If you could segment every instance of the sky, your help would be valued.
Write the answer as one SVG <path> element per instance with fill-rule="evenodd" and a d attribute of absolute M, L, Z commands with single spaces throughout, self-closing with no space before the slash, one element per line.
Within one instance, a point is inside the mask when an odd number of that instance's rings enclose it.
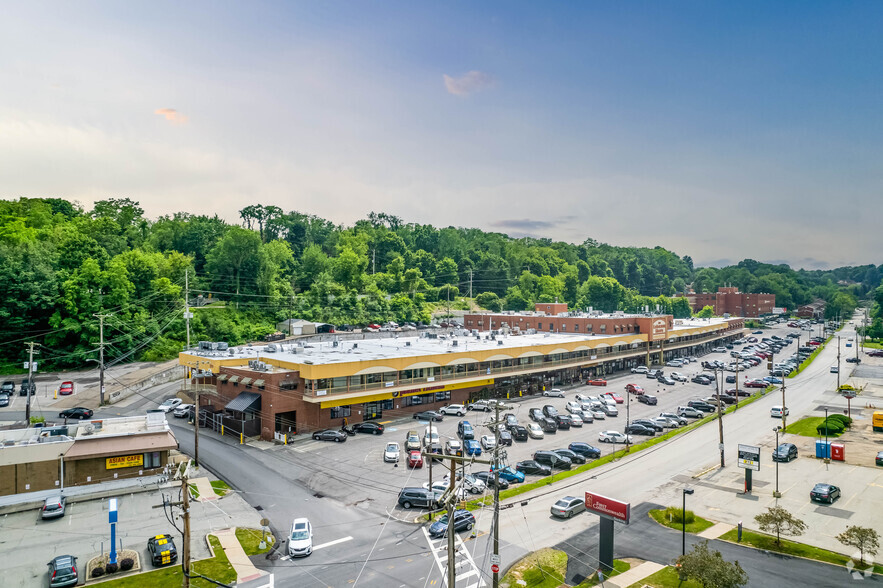
<path fill-rule="evenodd" d="M 81 2 L 7 2 L 0 25 L 0 198 L 60 196 L 90 207 L 95 200 L 126 197 L 139 201 L 151 219 L 178 211 L 217 215 L 238 223 L 238 210 L 250 204 L 276 205 L 349 225 L 372 211 L 392 213 L 408 222 L 459 226 L 580 243 L 589 238 L 619 246 L 665 247 L 702 265 L 722 266 L 748 258 L 810 269 L 882 262 L 883 240 L 883 3 L 867 2 L 335 2 Z"/>

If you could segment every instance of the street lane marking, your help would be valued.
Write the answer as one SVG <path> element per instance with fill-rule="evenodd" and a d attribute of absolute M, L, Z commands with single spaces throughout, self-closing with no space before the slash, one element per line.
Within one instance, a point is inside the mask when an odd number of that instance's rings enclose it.
<path fill-rule="evenodd" d="M 346 537 L 329 542 L 313 547 L 313 551 L 315 551 L 327 547 L 348 541 L 354 539 L 351 535 Z"/>

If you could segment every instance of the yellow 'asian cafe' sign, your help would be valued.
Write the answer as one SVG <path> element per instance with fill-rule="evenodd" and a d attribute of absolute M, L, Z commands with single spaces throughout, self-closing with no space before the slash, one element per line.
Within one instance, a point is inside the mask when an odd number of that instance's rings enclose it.
<path fill-rule="evenodd" d="M 118 456 L 106 458 L 106 470 L 131 467 L 143 467 L 143 454 L 136 454 L 134 455 Z"/>

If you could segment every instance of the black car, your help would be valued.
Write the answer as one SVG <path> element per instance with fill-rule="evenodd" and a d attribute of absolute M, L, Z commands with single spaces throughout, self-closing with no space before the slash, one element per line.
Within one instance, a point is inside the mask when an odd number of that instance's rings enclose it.
<path fill-rule="evenodd" d="M 498 438 L 500 446 L 511 446 L 513 442 L 513 437 L 511 432 L 507 430 L 501 430 L 498 434 Z"/>
<path fill-rule="evenodd" d="M 857 364 L 861 362 L 862 361 L 858 358 L 854 357 L 849 357 L 844 360 L 848 363 L 855 363 Z"/>
<path fill-rule="evenodd" d="M 0 407 L 4 407 L 9 405 L 9 395 L 5 393 L 0 393 Z"/>
<path fill-rule="evenodd" d="M 559 414 L 557 410 L 554 406 L 550 405 L 544 405 L 542 409 L 543 415 L 547 417 L 554 418 Z"/>
<path fill-rule="evenodd" d="M 154 566 L 168 565 L 176 563 L 178 556 L 177 551 L 172 536 L 168 534 L 162 534 L 149 538 L 147 548 Z"/>
<path fill-rule="evenodd" d="M 561 430 L 570 430 L 572 423 L 571 418 L 567 415 L 563 415 L 559 414 L 554 418 L 556 422 L 557 428 Z"/>
<path fill-rule="evenodd" d="M 76 564 L 78 558 L 64 554 L 63 556 L 58 556 L 48 563 L 49 584 L 50 588 L 59 588 L 78 585 L 79 579 Z"/>
<path fill-rule="evenodd" d="M 657 432 L 662 432 L 664 429 L 664 427 L 653 421 L 648 419 L 634 419 L 631 424 L 642 425 L 653 430 Z"/>
<path fill-rule="evenodd" d="M 316 440 L 340 442 L 345 442 L 347 439 L 347 435 L 344 431 L 329 429 L 325 430 L 319 431 L 312 433 L 312 439 Z"/>
<path fill-rule="evenodd" d="M 413 418 L 418 420 L 439 421 L 443 421 L 443 415 L 435 411 L 422 411 L 414 414 Z"/>
<path fill-rule="evenodd" d="M 574 464 L 585 464 L 587 460 L 585 456 L 568 449 L 562 449 L 554 449 L 553 452 L 557 454 L 562 457 L 568 458 Z"/>
<path fill-rule="evenodd" d="M 378 435 L 383 434 L 384 430 L 384 426 L 382 424 L 371 422 L 363 422 L 352 425 L 352 429 L 356 432 L 366 433 Z"/>
<path fill-rule="evenodd" d="M 728 383 L 736 383 L 736 376 L 734 375 L 727 375 L 725 379 L 725 382 Z"/>
<path fill-rule="evenodd" d="M 705 376 L 701 375 L 698 375 L 691 378 L 691 382 L 692 382 L 704 385 L 709 385 L 713 380 Z"/>
<path fill-rule="evenodd" d="M 398 497 L 398 504 L 405 509 L 409 509 L 413 507 L 424 508 L 437 508 L 441 494 L 419 487 L 406 487 L 401 490 Z"/>
<path fill-rule="evenodd" d="M 698 400 L 692 400 L 687 403 L 687 406 L 694 408 L 703 412 L 713 412 L 717 409 L 710 404 L 704 401 Z"/>
<path fill-rule="evenodd" d="M 875 460 L 875 464 L 878 466 L 883 466 L 883 451 L 881 451 L 876 454 Z"/>
<path fill-rule="evenodd" d="M 646 426 L 638 424 L 629 424 L 625 429 L 624 433 L 628 435 L 640 435 L 655 436 L 655 430 Z"/>
<path fill-rule="evenodd" d="M 494 476 L 493 472 L 481 471 L 473 474 L 476 478 L 482 480 L 488 488 L 493 489 L 494 485 Z M 509 482 L 500 477 L 498 486 L 500 490 L 506 490 L 509 486 Z"/>
<path fill-rule="evenodd" d="M 538 408 L 531 408 L 529 411 L 529 418 L 535 422 L 539 422 L 544 416 L 542 410 Z"/>
<path fill-rule="evenodd" d="M 542 418 L 538 423 L 545 433 L 555 433 L 558 429 L 558 424 L 556 419 L 547 417 Z"/>
<path fill-rule="evenodd" d="M 65 410 L 59 413 L 59 418 L 65 418 L 82 419 L 91 418 L 94 414 L 92 410 L 87 408 L 81 407 L 74 407 Z"/>
<path fill-rule="evenodd" d="M 551 475 L 551 468 L 540 464 L 533 460 L 524 460 L 526 461 L 517 462 L 515 467 L 516 471 L 521 472 L 527 475 L 534 475 L 547 476 Z"/>
<path fill-rule="evenodd" d="M 638 402 L 643 403 L 649 405 L 656 405 L 658 402 L 657 397 L 650 395 L 645 394 L 637 396 Z"/>
<path fill-rule="evenodd" d="M 515 415 L 511 413 L 508 413 L 504 415 L 505 424 L 507 429 L 511 430 L 512 427 L 518 425 L 518 421 Z"/>
<path fill-rule="evenodd" d="M 569 450 L 579 454 L 587 458 L 601 458 L 601 450 L 587 443 L 581 442 L 573 442 L 568 447 Z"/>
<path fill-rule="evenodd" d="M 453 527 L 454 531 L 471 530 L 475 523 L 475 518 L 472 512 L 464 509 L 458 509 L 454 511 L 454 518 Z M 448 515 L 446 514 L 430 525 L 429 531 L 429 535 L 434 538 L 445 536 L 448 529 Z"/>
<path fill-rule="evenodd" d="M 519 425 L 515 425 L 510 431 L 514 440 L 519 441 L 527 441 L 529 436 L 526 427 Z"/>
<path fill-rule="evenodd" d="M 825 483 L 817 483 L 810 492 L 811 501 L 815 501 L 832 503 L 841 496 L 840 488 L 833 485 Z"/>
<path fill-rule="evenodd" d="M 782 443 L 773 451 L 772 455 L 773 461 L 779 461 L 788 462 L 798 457 L 798 451 L 796 445 L 789 443 Z"/>
<path fill-rule="evenodd" d="M 711 396 L 707 402 L 716 406 L 718 400 L 724 404 L 727 405 L 735 404 L 737 402 L 737 398 L 726 394 L 720 395 L 716 393 Z"/>
<path fill-rule="evenodd" d="M 36 394 L 36 386 L 35 382 L 29 381 L 26 377 L 21 383 L 20 388 L 20 396 L 27 396 L 29 390 L 31 395 Z"/>
<path fill-rule="evenodd" d="M 15 384 L 12 380 L 2 381 L 4 382 L 0 386 L 0 393 L 5 393 L 9 395 L 13 395 L 15 391 Z"/>
<path fill-rule="evenodd" d="M 571 469 L 573 463 L 570 459 L 563 457 L 552 451 L 538 451 L 534 454 L 533 459 L 536 463 L 550 466 L 554 468 L 565 470 Z"/>

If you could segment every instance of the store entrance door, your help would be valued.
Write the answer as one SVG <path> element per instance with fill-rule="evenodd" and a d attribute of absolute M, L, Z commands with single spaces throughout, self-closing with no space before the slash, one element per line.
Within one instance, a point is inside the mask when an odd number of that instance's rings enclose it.
<path fill-rule="evenodd" d="M 364 420 L 378 419 L 382 418 L 382 402 L 370 402 L 365 404 Z"/>

